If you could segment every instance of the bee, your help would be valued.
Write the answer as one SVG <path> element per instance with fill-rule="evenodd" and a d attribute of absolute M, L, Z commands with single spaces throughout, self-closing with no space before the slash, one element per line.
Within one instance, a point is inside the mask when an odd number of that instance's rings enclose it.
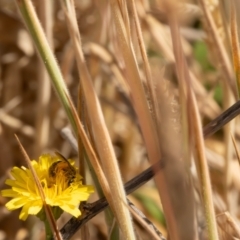
<path fill-rule="evenodd" d="M 57 152 L 55 152 L 56 156 L 57 156 L 61 159 L 52 164 L 48 170 L 50 182 L 51 184 L 49 185 L 51 185 L 57 182 L 56 181 L 57 176 L 60 176 L 65 178 L 64 180 L 66 181 L 68 186 L 70 186 L 71 183 L 74 182 L 77 173 L 76 170 L 64 156 Z"/>

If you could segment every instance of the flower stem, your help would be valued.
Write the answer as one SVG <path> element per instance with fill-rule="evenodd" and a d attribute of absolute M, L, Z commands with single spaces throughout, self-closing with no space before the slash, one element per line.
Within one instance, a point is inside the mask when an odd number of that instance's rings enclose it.
<path fill-rule="evenodd" d="M 53 239 L 53 234 L 51 229 L 51 225 L 50 227 L 49 223 L 47 219 L 44 221 L 45 229 L 46 236 L 45 239 L 48 240 Z"/>

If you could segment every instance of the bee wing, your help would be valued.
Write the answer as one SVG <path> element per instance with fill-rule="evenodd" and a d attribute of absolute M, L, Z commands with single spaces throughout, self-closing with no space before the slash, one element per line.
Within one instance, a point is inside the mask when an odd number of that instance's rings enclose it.
<path fill-rule="evenodd" d="M 68 163 L 69 167 L 73 167 L 72 166 L 70 163 L 62 154 L 57 151 L 55 151 L 55 155 L 57 156 L 62 160 Z"/>

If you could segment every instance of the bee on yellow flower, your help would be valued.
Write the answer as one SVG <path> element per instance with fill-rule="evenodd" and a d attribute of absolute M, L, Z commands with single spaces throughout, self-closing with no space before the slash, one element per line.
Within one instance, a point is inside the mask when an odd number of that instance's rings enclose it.
<path fill-rule="evenodd" d="M 74 166 L 74 161 L 65 159 L 61 154 L 57 153 L 55 155 L 45 154 L 40 156 L 38 161 L 32 160 L 31 163 L 36 173 L 43 188 L 46 204 L 52 207 L 58 207 L 64 211 L 69 213 L 78 218 L 81 214 L 78 206 L 82 201 L 86 201 L 94 190 L 93 186 L 87 185 L 83 185 L 81 180 L 82 178 L 79 174 L 75 165 Z M 14 166 L 11 172 L 13 179 L 7 179 L 6 184 L 12 187 L 1 191 L 2 196 L 13 198 L 5 206 L 10 210 L 14 210 L 20 208 L 22 208 L 19 218 L 25 221 L 29 215 L 37 215 L 41 210 L 43 206 L 43 202 L 31 171 L 25 167 L 18 168 Z"/>
<path fill-rule="evenodd" d="M 63 178 L 67 183 L 69 187 L 71 183 L 73 183 L 76 178 L 76 176 L 77 172 L 75 167 L 71 165 L 71 163 L 63 156 L 60 153 L 56 152 L 55 153 L 57 157 L 58 155 L 59 159 L 59 160 L 55 162 L 53 162 L 51 166 L 49 168 L 49 178 L 50 184 L 52 184 L 56 183 L 56 178 L 57 176 Z"/>

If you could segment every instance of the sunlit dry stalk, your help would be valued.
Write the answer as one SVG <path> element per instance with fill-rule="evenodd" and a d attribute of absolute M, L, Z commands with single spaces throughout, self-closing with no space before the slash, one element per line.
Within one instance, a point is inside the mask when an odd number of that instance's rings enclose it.
<path fill-rule="evenodd" d="M 76 119 L 79 139 L 80 138 L 84 148 L 84 152 L 83 153 L 88 163 L 90 162 L 93 167 L 94 171 L 91 171 L 91 176 L 93 179 L 98 179 L 98 181 L 94 181 L 99 196 L 101 197 L 105 196 L 108 200 L 110 207 L 114 210 L 108 183 L 105 176 L 99 163 L 99 157 L 95 151 L 97 149 L 93 140 L 94 139 L 90 123 L 90 121 L 85 111 L 84 115 L 85 113 L 86 129 L 86 133 L 88 129 L 89 138 L 89 140 L 84 130 L 82 124 L 79 120 L 79 118 L 73 104 L 71 104 L 71 107 L 74 114 L 74 118 Z M 68 141 L 69 139 L 73 148 L 78 154 L 79 152 L 79 147 L 78 143 L 72 134 L 72 132 L 67 129 L 65 129 L 63 134 L 67 137 Z M 105 210 L 106 219 L 109 223 L 112 219 L 112 212 L 108 209 Z M 86 156 L 85 154 L 86 151 Z M 73 234 L 76 232 L 72 233 Z"/>
<path fill-rule="evenodd" d="M 230 52 L 231 46 L 231 41 L 229 31 L 229 27 L 228 14 L 228 10 L 229 8 L 227 6 L 229 1 L 229 4 L 231 4 L 231 1 L 219 0 L 218 3 L 219 11 L 221 15 L 221 22 L 223 26 L 224 30 L 224 35 L 226 47 L 227 51 Z"/>
<path fill-rule="evenodd" d="M 208 226 L 208 231 L 209 239 L 214 240 L 220 239 L 218 238 L 218 234 L 217 227 L 215 216 L 215 213 L 213 203 L 213 197 L 210 178 L 209 171 L 205 154 L 203 136 L 202 138 L 201 126 L 201 122 L 199 113 L 197 109 L 197 105 L 195 97 L 191 91 L 192 96 L 190 101 L 192 101 L 192 109 L 191 113 L 193 113 L 193 130 L 195 133 L 195 143 L 194 141 L 195 146 L 196 164 L 199 170 L 198 175 L 200 179 L 200 186 L 202 187 L 201 192 L 203 196 L 204 205 Z"/>
<path fill-rule="evenodd" d="M 99 40 L 99 44 L 104 45 L 106 44 L 108 35 L 108 32 L 110 21 L 109 22 L 110 16 L 109 5 L 107 0 L 102 0 L 104 1 L 97 1 L 95 2 L 95 6 L 98 10 L 101 17 L 100 17 L 102 21 L 100 35 Z"/>
<path fill-rule="evenodd" d="M 108 182 L 102 170 L 102 167 L 100 166 L 100 162 L 97 157 L 95 152 L 86 134 L 80 121 L 76 111 L 71 101 L 70 102 L 71 106 L 75 120 L 77 125 L 77 129 L 79 134 L 79 138 L 80 138 L 88 157 L 92 166 L 93 166 L 94 172 L 93 174 L 92 172 L 92 176 L 96 174 L 104 195 L 108 201 L 110 206 L 112 210 L 115 214 L 116 215 L 112 197 Z M 107 209 L 107 214 L 111 216 L 111 214 Z M 99 183 L 95 183 L 96 186 Z M 91 133 L 90 136 L 91 138 Z"/>
<path fill-rule="evenodd" d="M 35 139 L 35 151 L 34 155 L 39 156 L 42 151 L 47 144 L 49 139 L 49 126 L 50 122 L 49 117 L 49 104 L 51 92 L 51 85 L 49 80 L 49 76 L 44 65 L 39 58 L 38 69 L 38 80 L 37 103 L 36 120 L 35 118 L 36 126 L 36 133 L 37 137 Z M 51 47 L 52 45 L 52 6 L 53 2 L 46 0 L 41 0 L 41 4 L 39 4 L 39 17 L 49 43 Z"/>
<path fill-rule="evenodd" d="M 217 215 L 217 219 L 219 227 L 222 229 L 223 233 L 225 233 L 224 236 L 228 236 L 230 237 L 225 239 L 231 239 L 237 240 L 240 239 L 240 230 L 238 225 L 239 225 L 237 220 L 236 220 L 231 216 L 229 212 L 224 212 L 222 213 Z M 224 239 L 226 238 L 222 238 Z"/>
<path fill-rule="evenodd" d="M 46 203 L 45 199 L 46 199 L 43 189 L 43 188 L 37 175 L 31 163 L 31 161 L 27 153 L 26 152 L 16 134 L 15 136 L 17 141 L 19 145 L 21 151 L 24 157 L 26 163 L 31 172 L 37 187 L 43 203 L 43 205 L 47 219 L 47 220 L 50 225 L 52 232 L 57 240 L 62 240 L 62 237 L 59 231 L 54 217 L 51 209 Z M 48 236 L 47 236 L 48 238 L 50 237 Z"/>
<path fill-rule="evenodd" d="M 177 230 L 176 234 L 177 239 L 185 240 L 189 239 L 198 239 L 193 200 L 193 188 L 189 170 L 190 168 L 190 163 L 192 140 L 192 130 L 190 127 L 191 115 L 190 106 L 190 89 L 188 88 L 190 79 L 185 64 L 185 60 L 183 54 L 177 21 L 175 6 L 170 3 L 166 3 L 164 8 L 167 13 L 168 11 L 168 17 L 171 33 L 173 46 L 173 50 L 175 57 L 177 73 L 178 77 L 181 107 L 182 127 L 182 134 L 179 138 L 180 143 L 176 142 L 174 145 L 174 153 L 172 153 L 170 149 L 166 152 L 167 148 L 162 152 L 166 154 L 166 158 L 163 154 L 164 158 L 171 159 L 170 163 L 172 167 L 168 170 L 173 176 L 169 177 L 169 187 L 175 192 L 171 193 L 177 226 Z M 166 144 L 172 147 L 173 141 L 176 141 L 176 133 L 171 133 L 170 125 L 167 130 L 166 123 L 163 127 L 167 132 L 165 138 Z M 164 118 L 166 113 L 161 113 L 161 126 Z M 174 184 L 171 182 L 180 182 L 179 186 L 174 188 Z M 182 149 L 176 156 L 177 146 Z M 177 197 L 179 202 L 177 203 L 173 200 Z M 170 139 L 169 134 L 175 136 Z M 162 130 L 162 134 L 164 137 L 164 130 Z M 181 162 L 180 157 L 185 160 Z M 184 212 L 180 210 L 184 208 Z M 165 112 L 167 112 L 166 108 Z"/>
<path fill-rule="evenodd" d="M 164 167 L 162 171 L 164 172 L 167 184 L 170 194 L 170 199 L 175 218 L 176 226 L 173 230 L 167 226 L 168 233 L 172 239 L 190 240 L 197 239 L 194 210 L 193 188 L 189 172 L 189 164 L 186 164 L 186 155 L 183 148 L 183 140 L 182 131 L 178 114 L 179 112 L 173 104 L 174 104 L 169 87 L 166 86 L 166 89 L 162 89 L 166 83 L 161 80 L 157 85 L 160 116 L 159 133 L 161 151 L 162 157 L 164 160 Z"/>
<path fill-rule="evenodd" d="M 231 179 L 231 172 L 230 165 L 233 155 L 233 147 L 232 145 L 230 133 L 235 131 L 235 120 L 234 120 L 224 127 L 224 136 L 225 150 L 224 157 L 225 161 L 224 172 L 224 193 L 226 201 L 228 208 L 230 208 L 229 203 L 230 205 L 230 200 L 231 196 L 229 193 L 229 186 Z M 238 89 L 238 96 L 239 98 L 240 82 L 239 83 L 240 72 L 239 74 L 240 67 L 239 48 L 237 28 L 236 19 L 236 15 L 232 0 L 231 2 L 230 0 L 231 12 L 231 18 L 230 22 L 231 32 L 231 43 L 233 63 L 235 72 L 237 91 Z M 224 94 L 223 103 L 224 109 L 228 109 L 234 102 L 234 99 L 230 90 L 230 89 L 229 85 L 225 82 L 223 84 L 223 96 Z M 227 41 L 229 38 L 228 30 L 226 26 L 226 20 L 222 19 L 222 21 L 225 27 L 226 31 L 225 30 Z"/>
<path fill-rule="evenodd" d="M 139 49 L 140 47 L 141 55 L 143 60 L 143 64 L 145 72 L 147 86 L 148 90 L 146 94 L 147 94 L 151 95 L 148 97 L 153 101 L 149 101 L 150 106 L 150 113 L 151 113 L 157 127 L 157 123 L 159 120 L 158 112 L 156 108 L 157 105 L 156 92 L 154 88 L 154 84 L 153 84 L 151 71 L 147 56 L 143 39 L 142 33 L 138 16 L 135 3 L 136 4 L 134 0 L 131 0 L 131 5 L 133 13 L 133 18 L 135 23 L 136 31 L 138 39 Z"/>
<path fill-rule="evenodd" d="M 126 32 L 126 36 L 128 40 L 129 44 L 131 41 L 131 34 L 130 25 L 128 13 L 127 6 L 127 1 L 123 0 L 116 0 L 116 2 L 123 18 L 123 20 Z"/>
<path fill-rule="evenodd" d="M 238 96 L 240 96 L 240 54 L 239 41 L 237 27 L 236 11 L 235 9 L 233 0 L 231 0 L 231 18 L 230 22 L 231 30 L 231 40 L 232 52 L 233 62 L 235 73 L 237 83 L 238 91 Z"/>
<path fill-rule="evenodd" d="M 80 135 L 77 136 L 78 148 L 78 153 L 79 171 L 80 175 L 83 177 L 82 182 L 84 184 L 86 184 L 85 159 L 84 160 L 85 155 L 85 151 L 84 146 L 81 139 Z M 83 92 L 81 86 L 79 86 L 78 89 L 78 101 L 77 108 L 78 116 L 84 127 L 85 124 L 85 114 L 86 114 L 85 110 L 84 97 Z M 88 225 L 87 224 L 83 226 L 80 231 L 80 235 L 81 239 L 88 239 L 89 237 Z M 79 207 L 82 208 L 82 207 L 85 202 L 81 202 Z"/>
<path fill-rule="evenodd" d="M 225 165 L 224 168 L 224 195 L 228 209 L 231 209 L 230 202 L 231 204 L 231 195 L 229 191 L 230 184 L 232 178 L 230 165 L 232 161 L 233 153 L 233 145 L 232 145 L 230 133 L 235 131 L 235 119 L 228 124 L 224 128 L 224 141 L 225 145 L 224 160 Z M 236 82 L 238 97 L 239 99 L 240 85 L 240 68 L 239 47 L 237 25 L 236 14 L 233 1 L 230 1 L 230 12 L 231 42 L 232 56 Z M 231 90 L 229 85 L 224 80 L 223 87 L 223 94 L 224 96 L 223 101 L 223 105 L 224 109 L 228 109 L 234 102 L 234 98 Z M 229 44 L 229 33 L 227 24 L 228 22 L 224 14 L 223 3 L 221 0 L 219 3 L 222 15 L 221 22 L 225 30 L 226 40 Z M 229 47 L 229 45 L 226 46 Z"/>
<path fill-rule="evenodd" d="M 111 0 L 111 4 L 114 20 L 115 20 L 116 28 L 120 41 L 119 41 L 123 56 L 125 61 L 128 81 L 132 95 L 134 105 L 138 116 L 139 116 L 139 120 L 141 127 L 146 128 L 145 132 L 142 128 L 143 133 L 147 146 L 148 144 L 148 149 L 152 149 L 152 151 L 156 153 L 152 159 L 158 160 L 160 156 L 157 137 L 152 118 L 151 117 L 146 99 L 145 93 L 142 85 L 135 57 L 134 51 L 132 47 L 132 43 L 129 43 L 126 34 L 125 26 L 122 18 L 121 13 L 115 0 Z M 146 141 L 149 137 L 150 142 Z M 150 137 L 151 132 L 154 134 Z M 146 126 L 145 123 L 149 123 Z"/>
<path fill-rule="evenodd" d="M 93 166 L 94 171 L 91 171 L 91 176 L 94 181 L 99 197 L 107 196 L 107 198 L 110 203 L 110 208 L 107 208 L 104 213 L 106 217 L 105 218 L 106 222 L 108 226 L 111 226 L 113 221 L 115 221 L 115 218 L 113 214 L 114 212 L 114 208 L 110 194 L 109 189 L 109 187 L 106 178 L 100 165 L 99 157 L 94 139 L 94 137 L 93 130 L 91 126 L 91 122 L 87 113 L 87 111 L 85 103 L 81 106 L 83 107 L 85 127 L 83 132 L 82 126 L 81 124 L 78 126 L 79 130 L 79 138 L 81 139 L 84 148 L 89 148 L 90 145 L 90 149 L 83 152 L 84 156 L 87 161 L 89 167 Z M 88 134 L 88 138 L 85 140 L 82 140 L 83 138 L 85 139 Z M 78 147 L 77 152 L 79 152 L 79 148 Z M 77 115 L 76 114 L 76 119 L 78 119 Z M 82 90 L 80 94 L 83 94 Z M 91 166 L 89 166 L 89 163 L 91 163 Z M 93 157 L 91 152 L 93 152 Z M 73 106 L 73 110 L 74 112 L 74 108 Z M 116 239 L 119 237 L 115 237 Z"/>
<path fill-rule="evenodd" d="M 224 80 L 230 87 L 236 99 L 238 95 L 237 93 L 236 86 L 236 85 L 234 81 L 234 77 L 232 73 L 232 69 L 231 64 L 229 60 L 228 55 L 224 46 L 223 43 L 218 35 L 217 30 L 217 28 L 212 16 L 207 6 L 206 1 L 207 0 L 198 0 L 199 3 L 203 11 L 205 18 L 206 24 L 208 28 L 209 32 L 214 43 L 215 44 L 218 55 L 217 59 L 219 60 L 219 63 L 224 76 Z"/>
<path fill-rule="evenodd" d="M 191 81 L 189 71 L 188 72 L 186 61 L 184 57 L 182 49 L 178 24 L 176 13 L 174 10 L 173 2 L 165 4 L 166 10 L 170 16 L 168 18 L 172 36 L 172 40 L 174 52 L 176 60 L 176 65 L 178 74 L 179 84 L 182 85 L 182 95 L 186 94 L 187 100 L 186 105 L 181 107 L 186 107 L 186 112 L 189 116 L 188 115 L 187 121 L 189 125 L 190 138 L 189 144 L 191 147 L 193 140 L 194 148 L 193 152 L 195 156 L 195 160 L 198 172 L 198 175 L 200 180 L 201 192 L 203 198 L 204 206 L 205 213 L 207 221 L 208 235 L 209 239 L 214 240 L 218 240 L 218 234 L 214 208 L 213 204 L 211 184 L 210 180 L 209 171 L 205 155 L 204 142 L 202 132 L 200 117 L 197 107 L 196 99 L 193 92 L 191 88 Z"/>
<path fill-rule="evenodd" d="M 223 215 L 224 217 L 225 215 L 226 221 L 231 227 L 234 231 L 233 235 L 234 234 L 233 240 L 234 238 L 237 239 L 235 240 L 240 239 L 240 230 L 238 222 L 232 218 L 232 216 L 228 213 L 230 212 L 224 212 Z M 224 229 L 226 226 L 227 225 L 224 225 Z"/>
<path fill-rule="evenodd" d="M 108 200 L 110 206 L 115 214 L 115 208 L 113 203 L 114 199 L 112 199 L 112 192 L 110 191 L 109 184 L 106 178 L 104 172 L 103 174 L 102 168 L 99 161 L 97 156 L 86 134 L 80 121 L 79 120 L 77 113 L 71 101 L 71 106 L 74 116 L 74 117 L 76 120 L 78 132 L 85 149 L 91 163 L 98 178 L 98 180 L 101 186 L 105 196 Z"/>
<path fill-rule="evenodd" d="M 83 92 L 81 87 L 79 85 L 78 92 L 78 104 L 77 108 L 78 116 L 81 121 L 84 127 L 85 124 L 86 118 L 86 111 L 85 107 L 84 98 Z M 78 136 L 78 154 L 80 170 L 80 174 L 83 178 L 83 183 L 85 183 L 85 179 L 84 181 L 85 175 L 85 170 L 84 155 L 84 151 L 85 153 L 84 147 L 81 140 L 80 136 Z"/>
<path fill-rule="evenodd" d="M 161 153 L 160 152 L 159 141 L 156 130 L 155 125 L 150 112 L 149 111 L 146 95 L 144 91 L 140 77 L 139 71 L 131 41 L 129 42 L 124 23 L 117 1 L 111 0 L 111 5 L 112 13 L 114 20 L 119 43 L 120 50 L 122 54 L 123 58 L 125 62 L 126 71 L 126 75 L 127 81 L 130 87 L 132 101 L 136 112 L 143 136 L 147 151 L 150 162 L 153 164 L 160 160 Z M 155 177 L 155 181 L 160 194 L 161 199 L 167 223 L 169 235 L 174 239 L 178 239 L 178 225 L 174 211 L 173 204 L 172 200 L 170 195 L 172 191 L 167 182 L 166 176 L 161 170 Z M 150 98 L 151 103 L 154 101 Z"/>
<path fill-rule="evenodd" d="M 240 166 L 240 153 L 238 149 L 236 141 L 233 135 L 231 133 L 231 137 L 235 150 L 235 152 Z"/>
<path fill-rule="evenodd" d="M 92 81 L 85 63 L 85 61 L 81 46 L 81 40 L 77 25 L 75 10 L 74 6 L 73 1 L 66 1 L 62 4 L 64 10 L 68 25 L 70 34 L 76 53 L 76 57 L 79 73 L 81 76 L 81 85 L 83 88 L 87 108 L 91 123 L 91 126 L 93 130 L 94 138 L 97 150 L 101 160 L 101 163 L 109 183 L 109 186 L 111 190 L 111 196 L 113 205 L 118 223 L 124 235 L 125 239 L 135 239 L 133 228 L 129 211 L 126 207 L 126 198 L 116 158 L 109 134 L 108 134 L 106 126 L 104 120 L 99 102 L 96 94 L 94 90 Z"/>

